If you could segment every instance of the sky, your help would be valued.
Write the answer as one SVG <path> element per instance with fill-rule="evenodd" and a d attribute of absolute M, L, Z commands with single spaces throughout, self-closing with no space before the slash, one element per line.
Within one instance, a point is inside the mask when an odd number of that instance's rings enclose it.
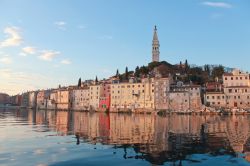
<path fill-rule="evenodd" d="M 244 0 L 144 0 L 53 0 L 0 0 L 0 91 L 11 95 L 33 90 L 51 88 L 55 88 L 59 85 L 71 85 L 77 84 L 79 78 L 84 79 L 95 79 L 96 75 L 100 79 L 108 77 L 115 74 L 117 69 L 123 73 L 127 65 L 130 70 L 134 70 L 136 66 L 147 65 L 151 60 L 151 49 L 154 25 L 157 25 L 160 48 L 160 60 L 175 64 L 187 59 L 190 64 L 202 65 L 207 64 L 221 64 L 225 66 L 238 68 L 245 71 L 250 71 L 250 0 Z"/>

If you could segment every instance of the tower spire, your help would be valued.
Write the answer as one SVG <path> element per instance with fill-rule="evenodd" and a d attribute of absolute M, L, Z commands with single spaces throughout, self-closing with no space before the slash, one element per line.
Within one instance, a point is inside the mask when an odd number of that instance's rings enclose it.
<path fill-rule="evenodd" d="M 157 28 L 155 24 L 154 31 L 152 45 L 152 62 L 159 62 L 159 53 L 160 55 L 159 48 L 160 46 L 157 33 Z"/>

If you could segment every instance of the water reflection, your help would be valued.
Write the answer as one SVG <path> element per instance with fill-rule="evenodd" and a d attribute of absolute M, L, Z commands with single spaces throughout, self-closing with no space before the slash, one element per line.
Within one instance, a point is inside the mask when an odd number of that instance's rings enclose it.
<path fill-rule="evenodd" d="M 56 131 L 60 136 L 72 135 L 76 145 L 81 146 L 81 143 L 86 142 L 93 144 L 99 143 L 104 144 L 111 145 L 115 148 L 119 148 L 123 149 L 123 159 L 141 159 L 146 160 L 152 164 L 163 164 L 166 162 L 172 162 L 182 166 L 182 161 L 195 162 L 201 162 L 206 159 L 199 158 L 197 159 L 191 155 L 198 154 L 204 154 L 214 156 L 228 155 L 234 158 L 243 156 L 248 162 L 250 159 L 249 116 L 229 116 L 225 117 L 217 116 L 172 115 L 165 117 L 160 117 L 156 115 L 140 114 L 112 114 L 94 113 L 78 112 L 48 111 L 21 110 L 12 112 L 17 119 L 27 120 L 30 125 L 42 125 L 46 126 L 47 130 Z M 132 155 L 126 150 L 131 147 L 136 152 Z M 44 131 L 42 130 L 35 130 L 38 132 Z"/>

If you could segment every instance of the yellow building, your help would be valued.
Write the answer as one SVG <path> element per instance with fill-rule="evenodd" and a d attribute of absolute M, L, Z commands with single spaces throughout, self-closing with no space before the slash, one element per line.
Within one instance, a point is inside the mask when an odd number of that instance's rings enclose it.
<path fill-rule="evenodd" d="M 90 85 L 89 88 L 89 97 L 90 95 L 89 102 L 89 106 L 90 110 L 97 110 L 99 108 L 100 96 L 101 96 L 103 92 L 102 85 L 95 84 L 97 85 Z"/>
<path fill-rule="evenodd" d="M 115 112 L 133 110 L 138 110 L 143 109 L 144 111 L 148 109 L 148 110 L 152 110 L 155 109 L 154 102 L 154 80 L 155 79 L 151 78 L 150 79 L 146 78 L 141 80 L 143 81 L 139 82 L 131 82 L 133 81 L 122 83 L 115 83 L 111 84 L 111 107 L 110 111 Z"/>
<path fill-rule="evenodd" d="M 56 100 L 57 109 L 62 110 L 67 110 L 71 108 L 70 105 L 70 91 L 67 89 L 58 89 L 57 94 L 57 102 Z"/>

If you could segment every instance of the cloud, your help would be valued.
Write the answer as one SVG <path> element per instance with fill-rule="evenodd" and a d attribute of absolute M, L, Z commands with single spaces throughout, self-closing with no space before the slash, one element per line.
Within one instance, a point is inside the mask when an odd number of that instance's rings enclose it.
<path fill-rule="evenodd" d="M 99 39 L 105 40 L 109 40 L 113 39 L 113 37 L 109 35 L 103 35 L 105 36 L 100 36 Z"/>
<path fill-rule="evenodd" d="M 67 23 L 63 21 L 58 21 L 54 23 L 58 28 L 62 30 L 66 30 L 66 27 L 65 27 Z"/>
<path fill-rule="evenodd" d="M 47 50 L 43 50 L 41 55 L 38 57 L 42 60 L 47 61 L 52 61 L 56 56 L 60 54 L 60 52 L 59 51 Z"/>
<path fill-rule="evenodd" d="M 47 76 L 38 73 L 34 73 L 19 71 L 13 71 L 12 69 L 8 68 L 0 68 L 0 87 L 2 87 L 1 91 L 12 95 L 17 94 L 24 91 L 31 90 L 41 89 L 44 88 L 52 86 L 50 84 L 51 79 L 46 75 Z M 45 80 L 41 82 L 37 82 L 36 82 L 39 79 Z M 34 85 L 34 83 L 35 81 L 36 83 L 36 85 Z"/>
<path fill-rule="evenodd" d="M 22 48 L 23 53 L 26 54 L 35 54 L 36 52 L 36 48 L 34 47 L 29 46 Z"/>
<path fill-rule="evenodd" d="M 4 41 L 0 42 L 0 47 L 6 47 L 15 46 L 19 46 L 22 42 L 23 39 L 22 38 L 20 34 L 20 29 L 17 27 L 11 26 L 13 27 L 7 27 L 4 29 L 4 33 L 7 34 L 6 39 Z"/>
<path fill-rule="evenodd" d="M 233 6 L 231 4 L 222 2 L 213 2 L 208 1 L 201 3 L 206 6 L 214 7 L 221 8 L 230 8 Z"/>
<path fill-rule="evenodd" d="M 12 62 L 12 60 L 9 55 L 5 55 L 2 57 L 0 57 L 0 62 L 4 64 L 11 64 Z"/>
<path fill-rule="evenodd" d="M 87 27 L 83 25 L 80 25 L 76 27 L 79 29 L 86 29 Z"/>
<path fill-rule="evenodd" d="M 18 54 L 21 56 L 25 56 L 24 57 L 28 55 L 22 52 Z"/>
<path fill-rule="evenodd" d="M 61 61 L 61 65 L 62 64 L 68 65 L 72 63 L 70 60 L 66 59 L 65 59 Z"/>

